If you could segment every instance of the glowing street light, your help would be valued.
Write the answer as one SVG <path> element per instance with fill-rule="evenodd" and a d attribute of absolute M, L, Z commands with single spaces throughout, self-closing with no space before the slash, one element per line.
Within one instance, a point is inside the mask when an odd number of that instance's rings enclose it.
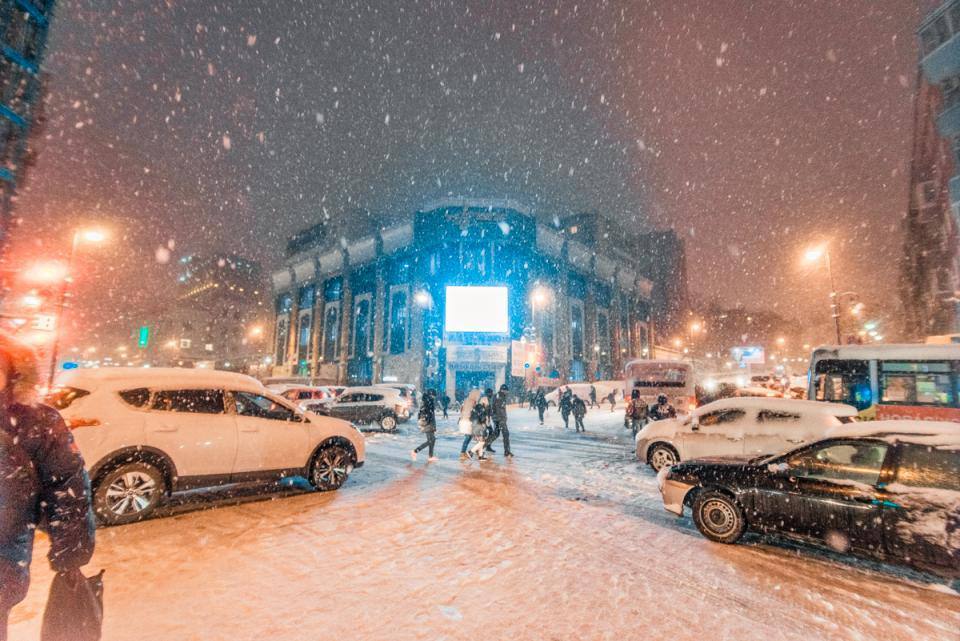
<path fill-rule="evenodd" d="M 43 304 L 43 299 L 39 296 L 35 294 L 28 294 L 23 296 L 21 300 L 21 304 L 25 307 L 34 308 L 38 308 Z"/>
<path fill-rule="evenodd" d="M 827 244 L 818 245 L 807 249 L 804 254 L 804 261 L 810 263 L 818 263 L 821 259 L 825 260 L 830 285 L 831 313 L 835 322 L 836 341 L 838 345 L 842 343 L 841 322 L 839 310 L 839 299 L 832 270 L 829 248 Z"/>
<path fill-rule="evenodd" d="M 422 307 L 426 307 L 430 305 L 431 301 L 431 296 L 427 291 L 423 290 L 418 290 L 414 295 L 414 301 Z"/>
<path fill-rule="evenodd" d="M 61 281 L 56 314 L 56 321 L 51 349 L 49 378 L 48 379 L 48 389 L 52 389 L 57 365 L 60 331 L 64 308 L 75 260 L 75 256 L 80 244 L 85 243 L 92 245 L 102 244 L 107 238 L 107 234 L 102 228 L 84 228 L 75 230 L 72 237 L 70 253 L 65 270 L 60 280 Z"/>
<path fill-rule="evenodd" d="M 248 334 L 249 338 L 254 339 L 258 339 L 263 337 L 264 333 L 264 328 L 260 325 L 254 325 L 249 329 Z"/>

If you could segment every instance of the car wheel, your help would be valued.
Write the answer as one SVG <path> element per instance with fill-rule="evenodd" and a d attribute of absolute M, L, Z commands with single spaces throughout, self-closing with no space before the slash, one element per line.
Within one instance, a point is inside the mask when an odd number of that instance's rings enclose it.
<path fill-rule="evenodd" d="M 397 420 L 395 416 L 391 414 L 386 414 L 380 417 L 379 423 L 380 427 L 384 430 L 391 431 L 396 429 L 397 425 Z"/>
<path fill-rule="evenodd" d="M 694 501 L 693 510 L 693 518 L 698 530 L 707 538 L 715 542 L 731 544 L 736 542 L 742 536 L 746 529 L 746 522 L 743 511 L 734 499 L 723 493 L 714 491 L 701 492 Z"/>
<path fill-rule="evenodd" d="M 674 448 L 667 444 L 663 443 L 657 443 L 652 446 L 648 455 L 648 461 L 651 467 L 657 472 L 665 468 L 673 465 L 679 462 L 679 457 Z"/>
<path fill-rule="evenodd" d="M 321 491 L 329 491 L 339 489 L 346 480 L 353 466 L 352 457 L 348 451 L 340 446 L 331 446 L 318 451 L 311 466 L 310 481 L 315 488 Z"/>
<path fill-rule="evenodd" d="M 155 466 L 149 463 L 136 461 L 125 463 L 105 474 L 97 484 L 93 494 L 93 506 L 96 515 L 101 522 L 110 525 L 120 525 L 139 521 L 149 516 L 159 503 L 166 489 L 162 472 Z"/>

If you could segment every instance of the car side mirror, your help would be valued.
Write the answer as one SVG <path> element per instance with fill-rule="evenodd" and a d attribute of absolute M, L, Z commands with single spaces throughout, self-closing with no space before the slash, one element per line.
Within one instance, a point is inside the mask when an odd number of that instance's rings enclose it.
<path fill-rule="evenodd" d="M 691 431 L 698 432 L 700 427 L 699 422 L 696 418 L 692 418 L 691 420 L 690 418 Z"/>

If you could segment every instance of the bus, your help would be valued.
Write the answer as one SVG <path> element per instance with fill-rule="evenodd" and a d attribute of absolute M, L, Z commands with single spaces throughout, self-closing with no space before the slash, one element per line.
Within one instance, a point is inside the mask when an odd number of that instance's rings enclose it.
<path fill-rule="evenodd" d="M 908 419 L 960 421 L 960 384 L 960 344 L 890 344 L 886 345 L 852 345 L 819 347 L 813 353 L 808 375 L 808 394 L 810 399 L 822 401 L 847 403 L 856 407 L 864 419 Z"/>
<path fill-rule="evenodd" d="M 627 362 L 624 368 L 624 398 L 629 399 L 634 388 L 640 389 L 641 397 L 649 404 L 654 404 L 659 394 L 665 394 L 678 412 L 685 413 L 696 408 L 696 390 L 692 365 L 688 362 L 676 360 L 660 360 L 638 359 Z"/>

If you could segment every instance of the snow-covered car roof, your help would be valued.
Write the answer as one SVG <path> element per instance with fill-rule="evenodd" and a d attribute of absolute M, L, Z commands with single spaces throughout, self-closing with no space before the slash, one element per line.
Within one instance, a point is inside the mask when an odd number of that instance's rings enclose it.
<path fill-rule="evenodd" d="M 868 360 L 875 359 L 914 360 L 936 359 L 953 360 L 960 359 L 960 344 L 915 344 L 846 345 L 840 346 L 821 346 L 816 348 L 813 353 L 813 359 L 831 358 Z"/>
<path fill-rule="evenodd" d="M 57 385 L 82 388 L 103 387 L 120 390 L 140 387 L 161 388 L 207 388 L 218 389 L 222 388 L 261 393 L 267 390 L 259 381 L 252 377 L 238 373 L 206 369 L 174 368 L 111 367 L 71 370 L 60 375 L 57 380 Z"/>
<path fill-rule="evenodd" d="M 807 400 L 767 397 L 736 397 L 721 399 L 698 407 L 693 413 L 698 416 L 717 410 L 737 408 L 742 409 L 765 409 L 778 412 L 809 413 L 827 414 L 839 417 L 852 417 L 857 415 L 857 409 L 850 405 Z"/>
<path fill-rule="evenodd" d="M 960 447 L 960 423 L 941 421 L 907 420 L 881 420 L 847 424 L 830 428 L 825 433 L 826 438 L 838 438 L 877 437 L 892 441 L 900 441 L 932 446 Z"/>
<path fill-rule="evenodd" d="M 370 386 L 358 386 L 354 387 L 347 387 L 341 392 L 340 399 L 345 395 L 355 393 L 363 393 L 382 394 L 385 396 L 395 396 L 399 399 L 401 397 L 400 392 L 398 389 L 390 387 Z"/>

